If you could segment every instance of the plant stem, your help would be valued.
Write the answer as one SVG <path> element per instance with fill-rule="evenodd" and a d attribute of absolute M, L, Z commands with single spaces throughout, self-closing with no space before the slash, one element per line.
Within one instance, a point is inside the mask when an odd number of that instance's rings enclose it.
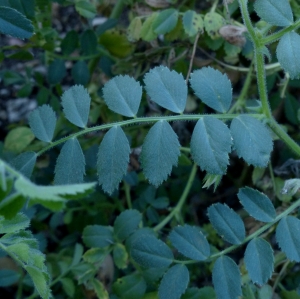
<path fill-rule="evenodd" d="M 128 209 L 132 209 L 132 202 L 130 192 L 130 185 L 125 182 L 124 181 L 124 185 L 126 200 L 128 208 Z"/>
<path fill-rule="evenodd" d="M 200 36 L 200 32 L 198 32 L 195 38 L 195 39 L 194 43 L 191 57 L 189 65 L 189 67 L 186 78 L 186 82 L 188 85 L 188 81 L 192 68 L 194 59 L 196 51 L 198 40 Z"/>
<path fill-rule="evenodd" d="M 153 228 L 154 231 L 158 231 L 162 229 L 176 214 L 180 213 L 183 206 L 186 200 L 193 183 L 197 170 L 197 166 L 198 165 L 194 164 L 191 171 L 188 181 L 182 194 L 176 206 L 167 217 L 163 219 L 160 223 Z"/>
<path fill-rule="evenodd" d="M 125 4 L 125 0 L 117 0 L 117 2 L 114 6 L 112 11 L 110 15 L 110 18 L 114 19 L 118 19 L 120 16 L 124 8 Z"/>

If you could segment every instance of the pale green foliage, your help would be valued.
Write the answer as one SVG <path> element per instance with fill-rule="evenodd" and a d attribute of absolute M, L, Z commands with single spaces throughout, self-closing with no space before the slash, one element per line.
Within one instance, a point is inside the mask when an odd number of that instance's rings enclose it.
<path fill-rule="evenodd" d="M 170 32 L 176 25 L 178 18 L 178 10 L 174 9 L 175 8 L 171 8 L 169 9 L 168 9 L 161 11 L 153 23 L 152 27 L 153 27 L 154 32 L 158 34 L 164 34 Z"/>
<path fill-rule="evenodd" d="M 189 10 L 185 12 L 183 16 L 183 24 L 185 32 L 190 36 L 194 36 L 195 35 L 199 32 L 202 32 L 204 28 L 204 23 L 202 18 L 200 14 L 197 14 L 195 11 Z"/>

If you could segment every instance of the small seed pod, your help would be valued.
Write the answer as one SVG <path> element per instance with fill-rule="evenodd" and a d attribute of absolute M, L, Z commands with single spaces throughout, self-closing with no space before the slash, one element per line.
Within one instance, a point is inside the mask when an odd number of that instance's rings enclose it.
<path fill-rule="evenodd" d="M 246 38 L 242 34 L 248 30 L 244 27 L 242 27 L 231 25 L 226 25 L 222 27 L 221 27 L 219 31 L 219 33 L 225 40 L 231 44 L 241 47 L 243 47 L 244 46 L 246 42 Z"/>

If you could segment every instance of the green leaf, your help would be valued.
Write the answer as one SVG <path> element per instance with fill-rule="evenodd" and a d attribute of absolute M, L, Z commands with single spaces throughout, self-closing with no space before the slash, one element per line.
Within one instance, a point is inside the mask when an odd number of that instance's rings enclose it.
<path fill-rule="evenodd" d="M 17 283 L 20 278 L 20 273 L 17 272 L 13 270 L 7 269 L 0 269 L 0 287 L 6 287 L 11 286 L 16 283 Z"/>
<path fill-rule="evenodd" d="M 75 8 L 78 13 L 82 16 L 89 19 L 94 18 L 97 12 L 97 11 L 94 5 L 91 3 L 87 1 L 79 1 L 75 2 Z"/>
<path fill-rule="evenodd" d="M 142 235 L 138 237 L 132 242 L 131 249 L 131 256 L 137 263 L 146 268 L 167 268 L 173 261 L 174 257 L 172 252 L 168 246 L 163 242 L 152 235 L 148 234 L 149 235 Z"/>
<path fill-rule="evenodd" d="M 79 43 L 78 33 L 76 31 L 72 30 L 68 32 L 67 33 L 64 39 L 62 40 L 61 45 L 61 49 L 63 54 L 65 55 L 69 55 L 74 52 L 74 50 L 78 47 Z"/>
<path fill-rule="evenodd" d="M 299 112 L 300 108 L 300 104 L 298 100 L 293 96 L 290 94 L 286 94 L 286 96 L 284 100 L 284 109 L 285 115 L 289 122 L 290 122 L 295 125 L 299 125 L 300 121 L 298 117 Z"/>
<path fill-rule="evenodd" d="M 205 14 L 204 19 L 204 26 L 207 33 L 210 37 L 210 38 L 214 40 L 220 38 L 219 29 L 225 25 L 226 25 L 226 22 L 224 18 L 219 14 L 214 12 L 210 12 L 210 13 Z"/>
<path fill-rule="evenodd" d="M 56 124 L 56 117 L 55 113 L 52 108 L 48 105 L 44 105 L 31 112 L 29 116 L 29 124 L 32 131 L 36 137 L 37 138 L 42 141 L 47 142 L 51 142 L 53 137 Z"/>
<path fill-rule="evenodd" d="M 123 211 L 116 219 L 114 223 L 114 235 L 118 241 L 122 242 L 123 241 L 128 237 L 137 229 L 139 225 L 142 220 L 142 216 L 141 213 L 136 210 L 132 210 L 128 209 L 130 210 Z"/>
<path fill-rule="evenodd" d="M 41 297 L 44 299 L 52 298 L 51 294 L 51 290 L 49 284 L 49 277 L 46 272 L 41 272 L 41 269 L 38 268 L 34 266 L 33 266 L 28 265 L 24 267 L 32 279 L 33 282 L 36 289 Z"/>
<path fill-rule="evenodd" d="M 283 218 L 282 218 L 277 227 L 276 232 L 276 238 L 279 245 L 281 249 L 291 261 L 294 261 L 299 262 L 300 260 L 300 240 L 299 236 L 300 226 L 300 220 L 293 216 L 287 216 Z"/>
<path fill-rule="evenodd" d="M 75 83 L 76 84 L 86 85 L 89 82 L 90 76 L 89 70 L 87 65 L 85 61 L 81 60 L 80 60 L 73 65 L 71 73 Z"/>
<path fill-rule="evenodd" d="M 188 288 L 181 298 L 182 299 L 217 299 L 215 293 L 214 289 L 211 287 L 203 287 L 199 289 L 194 287 L 190 288 Z"/>
<path fill-rule="evenodd" d="M 64 144 L 57 159 L 55 167 L 55 172 L 54 183 L 55 185 L 74 184 L 83 182 L 83 178 L 85 174 L 85 157 L 82 151 L 80 144 L 76 138 L 71 138 Z"/>
<path fill-rule="evenodd" d="M 61 82 L 66 75 L 66 69 L 64 60 L 56 59 L 49 65 L 48 70 L 48 82 L 53 85 L 55 85 L 61 83 Z"/>
<path fill-rule="evenodd" d="M 107 255 L 110 253 L 111 249 L 110 247 L 106 247 L 102 248 L 92 248 L 86 251 L 83 256 L 83 260 L 88 263 L 92 264 L 99 263 L 99 264 L 103 262 Z"/>
<path fill-rule="evenodd" d="M 173 8 L 170 8 L 165 10 L 161 11 L 155 19 L 152 26 L 155 33 L 158 34 L 165 34 L 173 30 L 175 27 L 177 23 L 179 14 L 177 10 Z"/>
<path fill-rule="evenodd" d="M 12 8 L 3 6 L 0 6 L 0 31 L 4 34 L 10 35 L 14 37 L 22 39 L 26 38 L 30 38 L 33 34 L 34 27 L 33 26 L 30 20 L 29 20 L 22 14 L 16 10 Z"/>
<path fill-rule="evenodd" d="M 140 32 L 141 38 L 145 41 L 151 41 L 157 38 L 157 34 L 154 32 L 153 27 L 153 22 L 155 21 L 158 14 L 159 13 L 155 12 L 148 17 L 142 25 L 141 31 Z"/>
<path fill-rule="evenodd" d="M 273 148 L 273 144 L 271 135 L 268 129 L 258 120 L 250 116 L 246 115 L 241 115 L 233 119 L 230 128 L 233 139 L 234 146 L 238 156 L 243 158 L 248 164 L 252 164 L 256 167 L 266 167 L 268 163 L 270 158 L 270 154 Z"/>
<path fill-rule="evenodd" d="M 207 241 L 205 236 L 200 232 L 200 230 L 195 227 L 190 226 L 186 224 L 186 225 L 177 227 L 173 229 L 169 236 L 169 238 L 172 244 L 180 253 L 189 258 L 195 260 L 199 261 L 206 260 L 210 253 L 210 247 Z"/>
<path fill-rule="evenodd" d="M 130 148 L 128 140 L 121 127 L 117 126 L 114 126 L 107 132 L 102 141 L 99 147 L 98 154 L 97 167 L 99 183 L 102 187 L 104 191 L 110 194 L 117 188 L 124 175 L 126 174 L 129 161 Z"/>
<path fill-rule="evenodd" d="M 212 276 L 214 287 L 218 299 L 235 299 L 239 298 L 242 294 L 241 285 L 241 277 L 239 269 L 235 262 L 230 258 L 226 256 L 220 256 L 216 261 L 214 265 Z"/>
<path fill-rule="evenodd" d="M 90 104 L 91 100 L 87 90 L 81 85 L 75 85 L 70 88 L 64 92 L 61 98 L 62 101 L 63 111 L 66 117 L 70 122 L 79 127 L 85 128 L 87 123 L 90 109 Z"/>
<path fill-rule="evenodd" d="M 166 299 L 164 298 L 173 299 L 177 299 L 181 298 L 181 296 L 185 291 L 188 285 L 189 281 L 189 272 L 186 266 L 182 264 L 178 264 L 173 266 L 164 274 L 164 275 L 162 279 L 158 290 L 159 296 L 160 299 Z"/>
<path fill-rule="evenodd" d="M 167 179 L 168 175 L 171 173 L 172 167 L 177 165 L 179 154 L 180 156 L 180 145 L 176 134 L 170 125 L 167 121 L 158 121 L 149 131 L 144 141 L 142 148 L 141 157 L 141 161 L 143 169 L 144 174 L 151 184 L 155 185 L 156 187 L 160 185 L 163 181 Z"/>
<path fill-rule="evenodd" d="M 229 162 L 229 154 L 231 150 L 231 144 L 232 144 L 230 131 L 226 125 L 221 121 L 213 117 L 209 116 L 204 116 L 198 120 L 193 132 L 191 140 L 191 153 L 194 160 L 201 168 L 211 174 L 217 174 L 221 175 L 225 173 Z"/>
<path fill-rule="evenodd" d="M 28 127 L 19 126 L 9 131 L 5 138 L 4 144 L 4 148 L 9 151 L 16 152 L 14 153 L 19 153 L 23 151 L 34 139 L 35 137 L 32 132 Z"/>
<path fill-rule="evenodd" d="M 73 297 L 75 293 L 75 285 L 72 279 L 67 277 L 64 277 L 59 280 L 62 285 L 62 287 L 64 291 L 69 298 L 73 298 Z"/>
<path fill-rule="evenodd" d="M 28 228 L 30 224 L 28 217 L 21 213 L 18 213 L 14 218 L 10 219 L 5 219 L 5 218 L 0 216 L 0 234 L 3 234 L 16 232 L 20 230 Z"/>
<path fill-rule="evenodd" d="M 187 86 L 183 77 L 183 76 L 175 71 L 170 71 L 167 67 L 163 66 L 159 66 L 152 69 L 146 74 L 144 78 L 145 88 L 152 101 L 165 108 L 173 112 L 178 113 L 182 113 L 186 105 L 187 95 Z"/>
<path fill-rule="evenodd" d="M 94 31 L 90 29 L 84 31 L 81 36 L 80 39 L 80 43 L 82 51 L 84 55 L 93 55 L 97 53 L 97 46 L 98 44 L 97 37 Z"/>
<path fill-rule="evenodd" d="M 51 186 L 40 186 L 36 185 L 28 180 L 24 177 L 20 177 L 15 181 L 15 186 L 16 190 L 20 192 L 23 196 L 27 196 L 32 199 L 36 199 L 41 201 L 41 203 L 44 201 L 64 201 L 66 197 L 74 197 L 78 198 L 79 197 L 84 196 L 89 192 L 94 189 L 96 183 L 86 183 L 69 185 Z"/>
<path fill-rule="evenodd" d="M 93 289 L 98 297 L 98 298 L 105 299 L 109 299 L 109 295 L 105 287 L 102 282 L 100 282 L 97 278 L 93 278 L 95 279 L 92 279 L 91 284 L 93 288 Z"/>
<path fill-rule="evenodd" d="M 103 96 L 106 103 L 111 110 L 119 114 L 130 117 L 134 117 L 137 114 L 141 99 L 142 95 L 142 88 L 139 83 L 132 78 L 127 75 L 124 76 L 120 75 L 115 77 L 106 83 L 103 89 Z"/>
<path fill-rule="evenodd" d="M 119 243 L 117 244 L 115 244 L 113 248 L 113 259 L 116 266 L 120 269 L 124 269 L 127 267 L 128 261 L 128 254 L 124 245 Z"/>
<path fill-rule="evenodd" d="M 288 1 L 268 0 L 256 0 L 254 6 L 255 9 L 259 17 L 263 20 L 272 25 L 281 26 L 288 26 L 292 24 L 293 22 L 293 15 L 291 7 Z"/>
<path fill-rule="evenodd" d="M 18 192 L 13 192 L 15 193 L 11 193 L 2 200 L 0 202 L 0 215 L 3 215 L 5 218 L 10 219 L 14 217 L 24 206 L 25 202 L 26 204 L 27 199 Z"/>
<path fill-rule="evenodd" d="M 240 244 L 244 240 L 245 236 L 245 229 L 244 224 L 240 216 L 225 204 L 218 203 L 211 205 L 208 209 L 208 216 L 211 223 L 221 237 L 223 238 L 228 242 L 234 244 Z"/>
<path fill-rule="evenodd" d="M 101 248 L 112 245 L 114 242 L 113 235 L 113 231 L 112 227 L 107 226 L 95 225 L 88 225 L 90 226 L 86 226 L 83 232 L 83 240 L 86 246 L 91 247 L 96 247 Z"/>
<path fill-rule="evenodd" d="M 272 248 L 268 242 L 261 238 L 253 238 L 249 243 L 245 251 L 245 256 L 244 258 L 246 267 L 250 277 L 254 284 L 255 283 L 261 285 L 265 284 L 271 276 L 273 271 L 274 257 Z"/>
<path fill-rule="evenodd" d="M 145 293 L 147 285 L 143 277 L 139 274 L 131 274 L 118 279 L 114 283 L 112 287 L 114 293 L 122 299 L 141 299 Z"/>
<path fill-rule="evenodd" d="M 15 157 L 17 158 L 13 159 L 11 163 L 13 167 L 21 173 L 28 178 L 30 178 L 31 175 L 36 162 L 37 156 L 38 155 L 34 152 L 25 152 Z"/>
<path fill-rule="evenodd" d="M 76 243 L 74 250 L 74 252 L 71 264 L 70 266 L 73 267 L 77 265 L 80 261 L 82 257 L 83 253 L 83 247 L 80 243 Z"/>
<path fill-rule="evenodd" d="M 141 17 L 138 16 L 138 17 L 133 18 L 130 23 L 127 29 L 127 39 L 131 42 L 135 42 L 139 40 L 141 36 L 142 22 Z"/>
<path fill-rule="evenodd" d="M 237 195 L 245 210 L 254 218 L 260 221 L 267 222 L 272 222 L 276 217 L 276 212 L 274 207 L 272 203 L 268 197 L 264 194 L 258 191 L 248 187 L 243 188 L 239 189 L 239 193 Z"/>
<path fill-rule="evenodd" d="M 190 10 L 187 10 L 183 15 L 183 23 L 184 29 L 187 35 L 191 36 L 189 37 L 195 36 L 198 32 L 202 32 L 204 28 L 204 23 L 202 18 L 200 14 L 198 14 L 194 11 Z"/>
<path fill-rule="evenodd" d="M 222 74 L 221 72 L 210 67 L 203 67 L 202 69 L 194 71 L 191 75 L 190 82 L 191 86 L 195 93 L 206 105 L 215 110 L 219 112 L 225 113 L 230 107 L 232 100 L 232 88 L 231 83 L 226 74 Z"/>
<path fill-rule="evenodd" d="M 300 36 L 295 32 L 289 32 L 285 34 L 284 34 L 282 38 L 280 40 L 277 47 L 276 52 L 277 57 L 279 62 L 281 66 L 284 70 L 286 72 L 289 74 L 291 79 L 299 78 L 300 74 L 300 61 L 299 61 L 297 53 L 300 46 Z"/>

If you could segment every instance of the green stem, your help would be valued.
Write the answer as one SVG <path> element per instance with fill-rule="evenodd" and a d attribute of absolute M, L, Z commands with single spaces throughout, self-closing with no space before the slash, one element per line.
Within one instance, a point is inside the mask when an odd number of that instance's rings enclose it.
<path fill-rule="evenodd" d="M 128 208 L 128 209 L 132 209 L 132 202 L 130 192 L 130 185 L 125 182 L 124 181 L 124 185 L 126 200 Z"/>
<path fill-rule="evenodd" d="M 89 133 L 103 130 L 107 130 L 115 126 L 120 126 L 120 127 L 137 124 L 135 125 L 142 124 L 142 123 L 147 124 L 165 120 L 169 122 L 174 121 L 183 120 L 196 121 L 205 116 L 206 115 L 196 114 L 189 115 L 187 114 L 183 114 L 179 115 L 167 116 L 143 117 L 139 117 L 131 119 L 113 123 L 105 124 L 93 127 L 86 128 L 78 132 L 72 134 L 68 136 L 62 138 L 56 141 L 52 142 L 37 153 L 38 157 L 39 156 L 44 153 L 50 149 L 58 145 L 63 143 L 72 138 L 76 138 L 82 135 Z M 236 117 L 236 114 L 210 114 L 209 116 L 219 119 L 230 120 Z M 260 114 L 248 114 L 251 116 L 260 119 L 264 117 Z"/>
<path fill-rule="evenodd" d="M 176 214 L 180 213 L 183 206 L 186 200 L 193 183 L 197 170 L 197 166 L 198 165 L 194 164 L 191 171 L 188 181 L 182 194 L 176 206 L 167 217 L 163 219 L 160 223 L 153 228 L 154 231 L 158 231 L 162 229 Z"/>
<path fill-rule="evenodd" d="M 120 16 L 125 6 L 125 0 L 117 0 L 117 2 L 114 6 L 112 11 L 110 15 L 110 18 L 114 19 L 118 19 Z"/>

